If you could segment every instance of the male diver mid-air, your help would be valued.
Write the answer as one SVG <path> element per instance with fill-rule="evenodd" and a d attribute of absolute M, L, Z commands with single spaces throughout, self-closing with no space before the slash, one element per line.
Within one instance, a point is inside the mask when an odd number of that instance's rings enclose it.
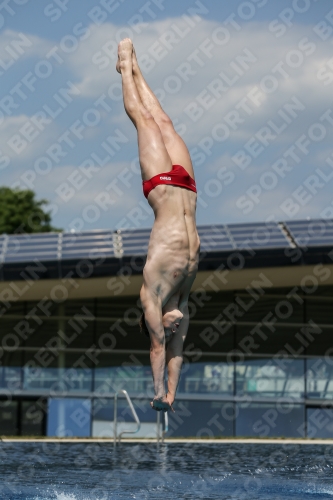
<path fill-rule="evenodd" d="M 155 395 L 150 405 L 156 410 L 172 410 L 183 361 L 183 346 L 189 325 L 188 298 L 198 267 L 200 242 L 196 227 L 196 186 L 191 159 L 187 148 L 181 137 L 176 133 L 171 120 L 162 109 L 158 100 L 144 79 L 139 67 L 131 39 L 124 39 L 119 43 L 117 69 L 122 78 L 123 99 L 125 110 L 137 130 L 139 154 L 144 194 L 153 210 L 155 219 L 150 238 L 140 295 L 143 312 L 140 322 L 141 329 L 151 338 L 150 357 Z M 165 367 L 168 375 L 167 394 L 165 390 Z"/>

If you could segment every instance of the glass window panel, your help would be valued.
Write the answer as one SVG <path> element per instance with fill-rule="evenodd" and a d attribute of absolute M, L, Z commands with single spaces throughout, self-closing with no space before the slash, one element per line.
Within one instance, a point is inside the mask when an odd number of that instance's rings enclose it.
<path fill-rule="evenodd" d="M 72 348 L 87 349 L 91 347 L 94 343 L 95 321 L 91 321 L 84 318 L 72 318 L 66 321 L 63 328 L 64 334 L 62 337 L 61 343 L 67 348 Z"/>
<path fill-rule="evenodd" d="M 321 357 L 309 359 L 306 360 L 307 371 L 306 372 L 307 397 L 317 399 L 333 399 L 333 359 L 327 356 L 326 358 Z"/>
<path fill-rule="evenodd" d="M 316 300 L 306 300 L 306 315 L 307 321 L 311 320 L 318 324 L 333 324 L 333 300 L 326 301 Z"/>
<path fill-rule="evenodd" d="M 114 405 L 114 399 L 107 399 L 102 397 L 99 399 L 94 399 L 93 410 L 92 433 L 93 437 L 113 437 Z M 145 393 L 142 399 L 136 398 L 131 398 L 132 402 L 141 424 L 139 431 L 134 434 L 124 434 L 128 437 L 151 437 L 156 438 L 157 429 L 156 424 L 157 416 L 157 412 L 150 407 L 150 401 Z M 138 428 L 126 399 L 119 394 L 117 408 L 117 434 L 125 430 L 135 431 Z M 162 415 L 162 422 L 164 421 Z"/>
<path fill-rule="evenodd" d="M 84 301 L 80 302 L 76 301 L 67 301 L 64 305 L 60 307 L 57 313 L 60 316 L 66 316 L 66 319 L 59 319 L 57 329 L 65 333 L 59 337 L 62 337 L 61 342 L 65 347 L 74 348 L 90 348 L 94 342 L 95 321 L 95 307 L 93 301 Z"/>
<path fill-rule="evenodd" d="M 208 437 L 229 436 L 233 436 L 234 408 L 233 403 L 205 401 L 185 401 L 178 398 L 174 405 L 176 413 L 168 412 L 169 426 L 168 437 Z M 113 399 L 107 400 L 102 398 L 94 400 L 93 411 L 93 435 L 98 436 L 112 436 L 113 428 L 111 424 L 114 418 L 114 404 Z M 132 401 L 142 426 L 142 430 L 151 436 L 156 435 L 156 412 L 150 408 L 150 400 L 145 398 L 141 399 L 132 398 Z M 133 423 L 133 417 L 129 409 L 127 401 L 119 397 L 117 417 L 120 424 L 124 422 L 129 423 Z"/>
<path fill-rule="evenodd" d="M 0 388 L 10 389 L 10 391 L 21 390 L 21 375 L 22 353 L 16 351 L 12 352 L 4 351 L 3 355 L 0 362 Z"/>
<path fill-rule="evenodd" d="M 234 347 L 234 325 L 229 323 L 225 323 L 218 325 L 214 325 L 209 321 L 205 324 L 199 324 L 191 323 L 190 319 L 189 331 L 184 344 L 185 351 L 188 347 L 193 348 L 200 349 L 204 352 L 222 352 L 226 353 L 231 351 Z"/>
<path fill-rule="evenodd" d="M 333 410 L 326 408 L 307 408 L 307 438 L 333 438 Z"/>
<path fill-rule="evenodd" d="M 52 341 L 53 338 L 57 337 L 57 334 L 59 326 L 57 320 L 47 319 L 41 315 L 42 316 L 38 319 L 43 323 L 39 324 L 32 318 L 27 320 L 23 320 L 17 327 L 21 329 L 22 327 L 22 332 L 27 331 L 27 336 L 26 340 L 22 341 L 22 346 L 33 347 L 45 347 L 46 343 Z"/>
<path fill-rule="evenodd" d="M 85 299 L 81 300 L 67 300 L 63 305 L 63 315 L 72 317 L 76 314 L 85 315 L 87 314 L 86 310 L 87 310 L 91 313 L 90 314 L 95 316 L 95 303 L 94 299 L 86 300 L 88 299 Z"/>
<path fill-rule="evenodd" d="M 48 343 L 53 346 L 57 345 L 58 330 L 60 329 L 66 333 L 62 337 L 61 343 L 67 347 L 89 347 L 93 342 L 93 323 L 82 319 L 69 322 L 60 322 L 57 320 L 46 317 L 36 315 L 35 317 L 27 318 L 19 318 L 15 320 L 0 319 L 0 338 L 2 346 L 15 347 L 43 347 Z"/>
<path fill-rule="evenodd" d="M 45 435 L 45 428 L 44 424 L 45 416 L 45 405 L 39 401 L 38 402 L 34 401 L 22 401 L 21 404 L 21 435 L 28 436 L 40 436 Z"/>
<path fill-rule="evenodd" d="M 276 326 L 276 324 L 264 325 L 258 323 L 256 326 L 237 326 L 236 330 L 237 344 L 236 349 L 247 354 L 276 354 L 281 351 L 284 351 L 286 355 L 300 356 L 306 354 L 309 343 L 305 338 L 304 332 L 306 328 L 306 335 L 311 334 L 312 327 L 303 327 L 298 328 L 292 327 L 283 327 L 280 325 Z M 314 328 L 318 332 L 318 326 Z M 314 334 L 315 338 L 318 335 Z"/>
<path fill-rule="evenodd" d="M 36 357 L 36 353 L 25 353 L 25 363 L 23 369 L 23 390 L 50 391 L 71 392 L 75 391 L 86 392 L 90 392 L 92 387 L 92 361 L 83 353 L 46 353 L 42 359 Z M 40 361 L 44 360 L 44 364 Z"/>
<path fill-rule="evenodd" d="M 93 417 L 95 420 L 108 421 L 114 421 L 114 398 L 104 398 L 102 397 L 93 399 Z M 156 422 L 156 412 L 150 407 L 150 400 L 145 394 L 142 399 L 133 397 L 131 400 L 140 421 L 141 422 Z M 119 421 L 130 422 L 134 421 L 127 401 L 121 394 L 118 396 L 117 409 L 117 417 Z"/>
<path fill-rule="evenodd" d="M 26 302 L 11 302 L 6 304 L 6 305 L 2 304 L 0 308 L 1 314 L 6 315 L 6 314 L 11 315 L 23 316 L 25 314 L 26 308 Z"/>
<path fill-rule="evenodd" d="M 252 397 L 270 397 L 274 398 L 278 397 L 299 398 L 304 397 L 305 384 L 304 377 L 304 363 L 303 359 L 281 358 L 251 359 L 236 363 L 236 389 L 237 395 L 248 395 Z"/>
<path fill-rule="evenodd" d="M 95 370 L 95 391 L 105 393 L 123 389 L 133 393 L 141 392 L 146 394 L 153 393 L 152 375 L 150 365 L 149 355 L 128 354 L 112 355 L 103 354 L 98 356 L 98 363 Z M 233 364 L 211 358 L 197 362 L 190 361 L 185 354 L 185 361 L 183 365 L 178 389 L 178 393 L 203 393 L 208 394 L 233 395 L 234 370 Z"/>
<path fill-rule="evenodd" d="M 276 403 L 278 404 L 238 404 L 236 412 L 236 436 L 243 437 L 296 437 L 300 438 L 305 436 L 304 431 L 305 427 L 304 422 L 304 406 L 295 404 L 291 402 L 287 404 Z"/>
<path fill-rule="evenodd" d="M 19 320 L 24 332 L 24 324 L 26 324 L 29 331 L 26 339 L 24 345 L 32 347 L 43 347 L 48 341 L 52 344 L 56 343 L 59 329 L 64 333 L 61 342 L 65 347 L 71 347 L 88 348 L 93 344 L 94 340 L 95 307 L 93 300 L 87 301 L 69 301 L 64 304 L 47 306 L 47 310 L 52 316 L 46 315 L 37 303 L 27 303 L 31 306 L 30 311 L 31 317 L 27 320 Z M 55 320 L 54 316 L 58 317 Z M 62 317 L 67 316 L 67 318 Z"/>
<path fill-rule="evenodd" d="M 57 337 L 58 330 L 60 325 L 58 321 L 48 317 L 36 315 L 35 317 L 27 318 L 19 318 L 16 320 L 12 320 L 0 319 L 0 336 L 2 346 L 15 347 L 43 347 Z M 69 344 L 64 340 L 65 345 Z M 74 338 L 75 338 L 79 335 L 76 334 Z M 68 338 L 71 338 L 68 333 Z"/>
<path fill-rule="evenodd" d="M 1 345 L 11 347 L 17 347 L 23 344 L 22 336 L 19 336 L 15 329 L 17 327 L 18 323 L 22 321 L 22 318 L 18 317 L 17 319 L 12 319 L 0 318 L 0 335 Z"/>
<path fill-rule="evenodd" d="M 234 365 L 223 360 L 210 358 L 206 360 L 201 361 L 184 363 L 183 366 L 178 391 L 184 393 L 200 393 L 226 395 L 233 395 L 234 377 Z"/>
<path fill-rule="evenodd" d="M 280 297 L 271 297 L 265 292 L 257 291 L 254 288 L 253 293 L 255 294 L 254 298 L 251 294 L 242 293 L 235 298 L 235 302 L 238 307 L 236 317 L 240 321 L 258 322 L 263 321 L 268 321 L 267 315 L 274 316 L 278 322 L 299 323 L 303 323 L 303 306 L 292 297 L 288 298 L 282 294 Z M 274 293 L 279 294 L 281 293 L 277 289 Z"/>
<path fill-rule="evenodd" d="M 0 401 L 0 423 L 1 435 L 14 436 L 18 434 L 18 423 L 17 419 L 18 409 L 18 401 Z"/>
<path fill-rule="evenodd" d="M 97 300 L 97 317 L 102 317 L 106 318 L 108 317 L 119 318 L 123 318 L 127 311 L 132 308 L 138 308 L 137 306 L 138 296 L 131 296 L 129 297 L 121 297 L 99 298 Z"/>
<path fill-rule="evenodd" d="M 332 297 L 333 295 L 333 287 L 329 285 L 321 285 L 323 286 L 319 286 L 314 295 L 317 296 L 325 296 Z"/>
<path fill-rule="evenodd" d="M 60 368 L 60 371 L 64 370 L 64 374 L 61 375 L 60 384 L 64 389 L 70 392 L 73 391 L 78 391 L 87 392 L 92 390 L 93 364 L 89 356 L 83 353 L 71 353 L 65 352 L 65 364 L 64 368 Z"/>
<path fill-rule="evenodd" d="M 96 324 L 96 346 L 101 349 L 119 349 L 142 350 L 146 349 L 149 353 L 150 341 L 147 336 L 140 332 L 138 325 L 132 326 L 127 325 L 125 322 L 121 322 L 97 321 Z"/>
<path fill-rule="evenodd" d="M 230 402 L 198 401 L 185 401 L 177 398 L 174 406 L 176 414 L 168 413 L 169 419 L 169 430 L 166 435 L 169 437 L 196 437 L 201 438 L 227 436 L 232 436 L 233 432 L 235 412 L 234 411 L 234 404 Z"/>
<path fill-rule="evenodd" d="M 150 365 L 149 354 L 145 355 L 131 354 L 115 354 L 112 355 L 108 354 L 102 354 L 98 356 L 99 362 L 95 369 L 94 378 L 94 383 L 95 391 L 101 393 L 108 393 L 123 389 L 131 393 L 153 394 L 153 385 Z"/>
<path fill-rule="evenodd" d="M 225 310 L 233 300 L 233 294 L 230 292 L 218 292 L 214 293 L 204 292 L 202 295 L 201 292 L 195 293 L 195 292 L 189 296 L 189 308 L 190 318 L 194 320 L 205 320 L 209 323 L 220 315 L 222 315 L 224 319 L 228 320 L 230 318 L 224 316 L 224 312 Z"/>
<path fill-rule="evenodd" d="M 303 322 L 303 306 L 295 298 L 285 298 L 291 290 L 279 289 L 267 289 L 264 291 L 254 291 L 252 295 L 246 292 L 234 292 L 236 294 L 219 292 L 211 295 L 206 295 L 201 301 L 199 296 L 196 301 L 194 296 L 190 303 L 193 307 L 193 319 L 206 319 L 210 322 L 220 314 L 225 321 L 244 321 L 255 322 L 262 321 L 265 316 L 270 313 L 275 316 L 278 322 Z M 280 296 L 278 297 L 271 297 L 272 293 Z"/>
<path fill-rule="evenodd" d="M 25 304 L 25 314 L 27 315 L 31 315 L 36 314 L 36 315 L 41 317 L 45 316 L 45 312 L 43 312 L 43 301 L 27 301 Z M 59 307 L 59 305 L 58 304 L 51 301 L 46 301 L 45 303 L 47 306 L 47 311 L 48 309 L 50 315 L 52 316 L 57 315 Z"/>
<path fill-rule="evenodd" d="M 73 398 L 50 398 L 48 402 L 47 435 L 47 436 L 68 437 L 89 437 L 91 434 L 90 430 L 91 426 L 91 400 L 87 399 Z"/>
<path fill-rule="evenodd" d="M 319 356 L 323 354 L 332 348 L 333 328 L 324 328 L 316 323 L 317 331 L 313 330 L 309 330 L 304 336 L 306 340 L 307 344 L 306 349 L 306 354 L 311 355 Z"/>

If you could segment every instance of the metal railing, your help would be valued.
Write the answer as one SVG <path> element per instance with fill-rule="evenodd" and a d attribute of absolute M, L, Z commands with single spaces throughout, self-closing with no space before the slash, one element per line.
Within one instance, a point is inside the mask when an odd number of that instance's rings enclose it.
<path fill-rule="evenodd" d="M 138 432 L 141 428 L 141 424 L 134 407 L 132 402 L 126 390 L 120 390 L 115 393 L 114 398 L 114 419 L 113 424 L 114 442 L 114 446 L 116 445 L 117 441 L 120 442 L 121 436 L 124 434 L 134 434 Z M 124 394 L 126 398 L 134 419 L 138 427 L 134 430 L 124 430 L 117 435 L 117 430 L 118 420 L 117 416 L 118 402 L 118 396 L 121 392 Z M 161 412 L 157 412 L 157 425 L 156 429 L 157 441 L 158 444 L 164 442 L 165 435 L 168 431 L 168 416 L 167 412 L 163 412 L 164 416 L 164 429 L 163 426 L 161 416 Z"/>
<path fill-rule="evenodd" d="M 126 390 L 120 390 L 115 393 L 114 398 L 114 420 L 113 424 L 114 438 L 114 446 L 117 444 L 117 438 L 120 443 L 121 436 L 126 433 L 127 434 L 133 434 L 139 431 L 140 430 L 141 424 L 131 400 Z M 134 430 L 126 430 L 122 431 L 117 437 L 117 413 L 118 395 L 119 393 L 123 393 L 125 395 L 133 416 L 137 424 L 137 428 L 133 431 Z"/>
<path fill-rule="evenodd" d="M 164 416 L 164 430 L 162 425 L 161 416 L 162 411 L 158 411 L 157 414 L 157 443 L 164 443 L 165 434 L 168 432 L 168 414 L 167 412 L 163 412 Z"/>

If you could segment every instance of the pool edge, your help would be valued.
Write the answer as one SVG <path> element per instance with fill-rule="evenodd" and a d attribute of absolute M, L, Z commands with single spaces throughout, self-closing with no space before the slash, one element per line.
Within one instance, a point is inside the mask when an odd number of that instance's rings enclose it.
<path fill-rule="evenodd" d="M 242 439 L 206 439 L 166 438 L 164 441 L 165 444 L 184 444 L 188 443 L 199 444 L 277 444 L 281 445 L 285 444 L 320 445 L 333 445 L 333 439 L 278 439 L 263 439 L 248 438 Z M 101 443 L 113 443 L 113 438 L 36 438 L 23 438 L 0 437 L 2 443 L 34 443 L 38 442 L 43 443 Z M 155 444 L 157 443 L 156 439 L 138 438 L 135 439 L 131 438 L 123 438 L 121 442 L 134 444 L 149 443 Z"/>

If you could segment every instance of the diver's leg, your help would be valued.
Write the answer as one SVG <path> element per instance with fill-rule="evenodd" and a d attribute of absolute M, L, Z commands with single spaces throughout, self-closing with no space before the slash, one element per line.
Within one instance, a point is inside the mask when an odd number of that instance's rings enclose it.
<path fill-rule="evenodd" d="M 150 88 L 143 76 L 137 60 L 135 50 L 133 46 L 132 62 L 133 60 L 133 76 L 139 93 L 143 104 L 146 108 L 155 117 L 159 120 L 165 119 L 165 121 L 171 121 L 167 115 L 162 108 L 157 98 L 153 92 Z"/>
<path fill-rule="evenodd" d="M 133 45 L 130 39 L 125 39 L 119 43 L 118 50 L 118 58 L 117 69 L 121 74 L 124 105 L 127 114 L 135 126 L 138 134 L 139 156 L 143 179 L 144 180 L 148 179 L 160 172 L 171 170 L 171 160 L 163 140 L 160 129 L 153 116 L 143 104 L 133 77 L 132 56 Z M 156 164 L 159 170 L 156 173 Z"/>
<path fill-rule="evenodd" d="M 159 127 L 167 150 L 173 164 L 179 164 L 183 166 L 192 177 L 194 177 L 193 169 L 191 159 L 187 148 L 182 138 L 177 133 L 169 116 L 165 113 L 155 95 L 148 85 L 143 76 L 138 63 L 134 48 L 133 50 L 133 75 L 135 83 L 143 105 L 151 114 Z"/>

